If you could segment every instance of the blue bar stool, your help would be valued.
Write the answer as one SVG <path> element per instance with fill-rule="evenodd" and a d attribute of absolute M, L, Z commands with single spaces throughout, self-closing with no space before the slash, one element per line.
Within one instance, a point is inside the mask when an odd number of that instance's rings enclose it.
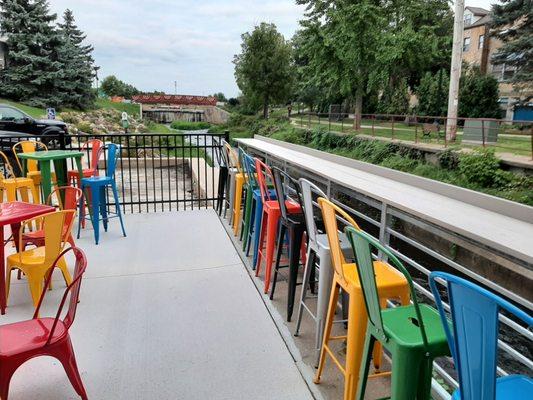
<path fill-rule="evenodd" d="M 529 328 L 533 323 L 533 317 L 497 295 L 477 285 L 466 280 L 444 272 L 435 271 L 430 274 L 429 283 L 439 311 L 459 378 L 459 388 L 453 393 L 452 400 L 508 400 L 533 398 L 533 380 L 530 376 L 518 375 L 510 375 L 497 378 L 497 360 L 499 317 L 500 310 L 504 310 L 515 317 L 525 322 Z M 441 294 L 436 285 L 437 278 L 445 283 L 449 300 L 452 323 L 451 328 L 448 323 Z"/>
<path fill-rule="evenodd" d="M 117 217 L 119 218 L 123 235 L 126 237 L 126 234 L 123 222 L 120 203 L 118 197 L 118 193 L 114 176 L 116 167 L 116 163 L 119 155 L 117 144 L 107 144 L 107 166 L 105 176 L 97 176 L 81 179 L 81 188 L 85 193 L 90 192 L 90 219 L 92 223 L 94 231 L 95 243 L 99 244 L 99 222 L 103 221 L 104 229 L 107 233 L 108 219 Z M 107 207 L 107 188 L 112 188 L 116 212 L 110 212 Z M 77 237 L 79 240 L 82 221 L 85 217 L 81 211 L 79 215 L 78 232 Z M 83 196 L 80 200 L 80 210 L 84 207 L 83 200 Z"/>

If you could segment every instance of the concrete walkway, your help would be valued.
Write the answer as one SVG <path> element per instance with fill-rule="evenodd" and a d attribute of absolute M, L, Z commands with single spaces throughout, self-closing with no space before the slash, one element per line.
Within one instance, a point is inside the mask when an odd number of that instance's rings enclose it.
<path fill-rule="evenodd" d="M 125 220 L 128 238 L 120 237 L 117 221 L 112 221 L 110 231 L 103 234 L 100 245 L 95 246 L 89 229 L 77 243 L 87 254 L 89 263 L 82 289 L 77 318 L 71 332 L 80 370 L 90 399 L 100 400 L 167 399 L 313 399 L 265 306 L 215 213 L 211 209 L 157 214 L 128 214 Z M 10 400 L 25 399 L 55 400 L 77 398 L 60 364 L 53 359 L 44 357 L 30 361 L 18 370 L 11 383 Z M 7 315 L 0 317 L 1 324 L 30 318 L 33 313 L 26 285 L 23 279 L 13 284 Z M 64 286 L 56 273 L 57 282 L 48 296 L 44 314 L 56 308 Z"/>

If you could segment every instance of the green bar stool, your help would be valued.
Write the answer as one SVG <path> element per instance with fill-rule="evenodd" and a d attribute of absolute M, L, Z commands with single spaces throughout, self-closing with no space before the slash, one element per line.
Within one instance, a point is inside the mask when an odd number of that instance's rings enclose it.
<path fill-rule="evenodd" d="M 368 322 L 363 356 L 358 384 L 357 399 L 364 399 L 373 346 L 377 340 L 392 356 L 392 371 L 391 400 L 430 400 L 433 359 L 450 355 L 446 335 L 437 310 L 426 304 L 418 304 L 411 276 L 403 265 L 394 254 L 383 246 L 374 238 L 363 231 L 359 231 L 348 226 L 345 230 L 357 258 L 357 269 L 364 296 L 368 317 Z M 412 305 L 381 309 L 375 278 L 371 247 L 375 249 L 388 258 L 388 262 L 402 273 L 407 280 L 411 293 Z"/>

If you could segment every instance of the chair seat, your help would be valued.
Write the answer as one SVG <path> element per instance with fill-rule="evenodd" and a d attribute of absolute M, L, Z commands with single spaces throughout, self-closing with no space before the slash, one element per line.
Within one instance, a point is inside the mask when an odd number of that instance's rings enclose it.
<path fill-rule="evenodd" d="M 0 326 L 0 358 L 7 357 L 35 350 L 45 345 L 48 339 L 50 331 L 55 320 L 54 318 L 41 318 L 13 323 Z M 67 329 L 62 321 L 58 320 L 53 336 L 52 341 L 53 342 L 67 334 Z"/>
<path fill-rule="evenodd" d="M 45 261 L 45 246 L 34 248 L 17 253 L 11 255 L 7 257 L 8 264 L 13 265 L 26 265 L 30 266 L 35 265 L 43 265 Z"/>
<path fill-rule="evenodd" d="M 413 305 L 394 307 L 382 311 L 383 324 L 386 334 L 395 342 L 402 347 L 420 348 L 424 345 L 420 329 L 417 325 L 418 321 L 416 317 L 415 309 Z M 430 350 L 433 354 L 447 354 L 448 350 L 447 339 L 441 321 L 440 316 L 437 310 L 428 305 L 419 304 Z"/>
<path fill-rule="evenodd" d="M 522 375 L 508 375 L 510 376 L 501 377 L 496 380 L 496 400 L 508 400 L 533 398 L 533 379 Z M 457 389 L 453 394 L 452 399 L 455 400 L 461 400 L 460 389 Z"/>
<path fill-rule="evenodd" d="M 109 184 L 113 181 L 113 177 L 103 176 L 95 176 L 97 177 L 92 176 L 92 177 L 82 179 L 82 185 L 104 185 Z"/>
<path fill-rule="evenodd" d="M 94 169 L 83 169 L 83 177 L 91 177 L 94 175 L 95 171 Z M 79 174 L 78 170 L 68 170 L 68 176 L 71 177 L 75 177 L 79 176 Z"/>
<path fill-rule="evenodd" d="M 23 186 L 31 184 L 33 185 L 34 181 L 30 178 L 24 178 L 20 177 L 22 178 L 15 178 L 17 179 L 12 178 L 2 179 L 0 183 L 0 186 L 8 185 L 10 184 L 19 185 L 19 186 L 23 185 Z"/>
<path fill-rule="evenodd" d="M 287 210 L 288 213 L 300 213 L 302 212 L 301 207 L 300 205 L 290 200 L 286 200 L 285 203 Z M 280 207 L 278 201 L 276 200 L 270 200 L 265 202 L 264 206 L 265 210 L 271 210 L 276 211 L 276 210 L 280 211 Z"/>

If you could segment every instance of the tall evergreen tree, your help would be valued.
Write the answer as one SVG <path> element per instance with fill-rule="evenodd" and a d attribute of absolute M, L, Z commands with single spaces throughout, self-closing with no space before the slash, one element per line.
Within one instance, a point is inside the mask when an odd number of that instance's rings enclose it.
<path fill-rule="evenodd" d="M 92 88 L 92 79 L 94 76 L 94 71 L 92 54 L 93 46 L 83 44 L 86 36 L 76 25 L 72 11 L 67 9 L 63 16 L 63 23 L 58 24 L 62 40 L 58 50 L 59 59 L 63 61 L 62 78 L 56 82 L 57 91 L 62 97 L 62 105 L 77 108 L 85 108 L 93 103 L 95 97 Z"/>
<path fill-rule="evenodd" d="M 0 32 L 8 37 L 7 43 L 9 50 L 9 65 L 0 72 L 0 92 L 4 96 L 33 105 L 42 107 L 51 106 L 60 106 L 61 98 L 55 90 L 56 81 L 62 77 L 62 65 L 57 56 L 57 49 L 61 41 L 61 37 L 54 26 L 56 15 L 49 12 L 47 0 L 0 0 Z"/>
<path fill-rule="evenodd" d="M 493 63 L 505 63 L 506 65 L 515 67 L 516 71 L 511 80 L 517 89 L 521 91 L 524 95 L 524 101 L 529 102 L 533 97 L 533 4 L 531 0 L 502 0 L 502 4 L 496 4 L 492 6 L 492 27 L 497 38 L 503 41 L 503 45 L 493 57 Z"/>

